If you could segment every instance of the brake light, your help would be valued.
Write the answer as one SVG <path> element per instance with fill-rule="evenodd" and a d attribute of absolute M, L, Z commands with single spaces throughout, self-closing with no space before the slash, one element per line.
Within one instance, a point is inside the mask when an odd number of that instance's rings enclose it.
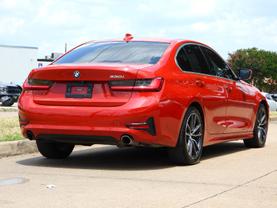
<path fill-rule="evenodd" d="M 147 79 L 129 80 L 120 80 L 110 81 L 109 84 L 111 89 L 117 91 L 133 91 L 131 90 L 138 91 L 160 91 L 162 87 L 163 83 L 163 78 L 161 77 L 156 77 L 158 78 L 151 79 Z"/>
<path fill-rule="evenodd" d="M 48 80 L 31 79 L 29 79 L 25 81 L 23 85 L 23 90 L 46 90 L 50 88 L 52 86 L 53 82 Z"/>

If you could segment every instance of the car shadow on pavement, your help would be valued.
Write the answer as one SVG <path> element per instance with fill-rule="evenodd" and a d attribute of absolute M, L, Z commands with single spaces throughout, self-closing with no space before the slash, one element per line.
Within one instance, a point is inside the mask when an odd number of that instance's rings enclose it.
<path fill-rule="evenodd" d="M 157 148 L 134 148 L 130 147 L 122 148 L 118 148 L 113 146 L 109 146 L 93 148 L 93 145 L 91 148 L 84 150 L 80 150 L 74 151 L 70 157 L 64 160 L 53 160 L 47 159 L 43 157 L 36 157 L 28 159 L 17 161 L 20 165 L 34 166 L 55 167 L 85 169 L 112 170 L 144 170 L 159 169 L 168 168 L 172 167 L 168 161 L 167 156 L 167 152 L 165 149 Z"/>
<path fill-rule="evenodd" d="M 201 160 L 202 161 L 215 158 L 216 157 L 218 157 L 235 153 L 239 153 L 238 152 L 250 150 L 249 148 L 246 148 L 242 141 L 236 141 L 234 142 L 228 142 L 214 145 L 208 146 L 204 148 Z"/>
<path fill-rule="evenodd" d="M 118 170 L 122 171 L 139 170 L 151 170 L 158 169 L 171 168 L 176 166 L 170 162 L 168 158 L 167 152 L 165 148 L 119 148 L 111 146 L 104 147 L 100 147 L 93 149 L 93 147 L 85 150 L 78 150 L 74 152 L 70 157 L 64 160 L 50 160 L 40 156 L 17 161 L 17 163 L 26 166 L 33 166 L 61 168 L 93 169 L 104 170 Z M 205 147 L 203 153 L 202 157 L 202 161 L 238 152 L 247 150 L 244 146 L 242 142 L 229 142 L 231 143 L 226 143 Z"/>

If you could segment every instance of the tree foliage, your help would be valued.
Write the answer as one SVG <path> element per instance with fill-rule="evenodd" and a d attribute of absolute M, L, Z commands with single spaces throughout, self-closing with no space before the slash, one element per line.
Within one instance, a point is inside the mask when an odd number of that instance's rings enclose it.
<path fill-rule="evenodd" d="M 255 86 L 261 90 L 266 92 L 277 93 L 277 53 L 275 52 L 260 50 L 256 48 L 251 48 L 249 49 L 240 49 L 234 52 L 229 54 L 228 61 L 229 65 L 231 66 L 233 70 L 237 72 L 241 68 L 245 68 L 252 69 L 253 73 L 253 77 L 251 81 Z"/>

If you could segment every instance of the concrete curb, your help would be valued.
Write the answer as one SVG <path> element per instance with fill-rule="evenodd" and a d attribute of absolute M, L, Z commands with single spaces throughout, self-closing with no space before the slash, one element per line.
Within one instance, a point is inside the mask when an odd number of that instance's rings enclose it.
<path fill-rule="evenodd" d="M 16 109 L 10 109 L 1 107 L 0 110 L 0 112 L 18 112 L 18 110 Z"/>
<path fill-rule="evenodd" d="M 270 121 L 277 121 L 277 117 L 270 117 Z"/>
<path fill-rule="evenodd" d="M 0 142 L 0 158 L 5 157 L 17 155 L 31 153 L 37 152 L 38 151 L 37 148 L 35 141 L 30 141 L 26 139 L 23 139 L 25 140 L 6 142 Z"/>
<path fill-rule="evenodd" d="M 17 112 L 18 110 L 17 106 L 12 106 L 8 107 L 2 106 L 0 104 L 0 112 Z"/>

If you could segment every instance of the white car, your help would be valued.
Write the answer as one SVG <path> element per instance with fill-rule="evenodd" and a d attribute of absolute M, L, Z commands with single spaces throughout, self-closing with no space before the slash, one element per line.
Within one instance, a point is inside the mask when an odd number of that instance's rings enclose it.
<path fill-rule="evenodd" d="M 267 93 L 263 93 L 265 92 L 261 93 L 265 96 L 267 101 L 270 108 L 270 111 L 277 111 L 277 102 L 273 99 L 271 94 Z"/>

